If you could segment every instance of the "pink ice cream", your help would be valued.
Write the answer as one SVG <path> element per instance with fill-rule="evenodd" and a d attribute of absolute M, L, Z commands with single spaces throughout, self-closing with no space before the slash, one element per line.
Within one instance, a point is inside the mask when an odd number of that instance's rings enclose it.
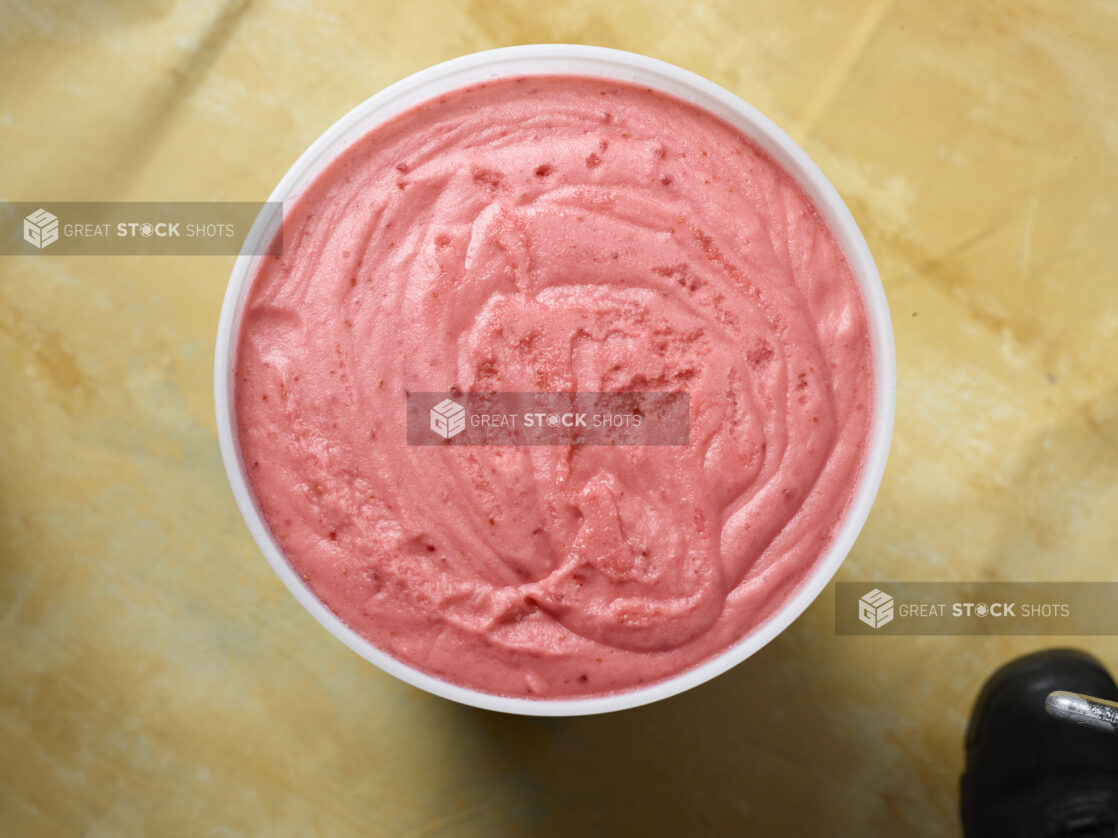
<path fill-rule="evenodd" d="M 650 89 L 580 76 L 506 79 L 454 92 L 397 117 L 345 150 L 287 212 L 282 257 L 265 257 L 246 300 L 236 363 L 237 429 L 248 478 L 265 519 L 298 575 L 339 618 L 382 650 L 421 671 L 476 690 L 513 696 L 564 698 L 629 690 L 672 676 L 711 658 L 749 635 L 785 603 L 826 552 L 851 503 L 868 445 L 874 383 L 867 317 L 859 287 L 832 233 L 794 180 L 738 131 L 707 112 Z M 408 446 L 405 441 L 405 393 L 445 391 L 687 391 L 691 404 L 690 444 L 683 446 Z"/>

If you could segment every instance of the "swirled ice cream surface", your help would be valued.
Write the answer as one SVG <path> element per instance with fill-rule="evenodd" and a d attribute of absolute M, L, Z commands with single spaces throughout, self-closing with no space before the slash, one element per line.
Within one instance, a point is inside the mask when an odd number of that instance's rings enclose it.
<path fill-rule="evenodd" d="M 236 426 L 250 489 L 288 561 L 317 597 L 352 629 L 394 658 L 441 679 L 491 694 L 567 699 L 630 690 L 676 675 L 725 651 L 774 615 L 813 570 L 837 534 L 859 482 L 872 419 L 872 351 L 863 297 L 835 237 L 797 183 L 742 133 L 704 110 L 648 88 L 588 77 L 544 76 L 500 80 L 466 88 L 422 104 L 372 131 L 336 157 L 285 213 L 282 255 L 263 257 L 245 301 L 235 363 Z M 405 444 L 405 394 L 415 392 L 687 392 L 690 400 L 689 445 L 421 446 Z"/>

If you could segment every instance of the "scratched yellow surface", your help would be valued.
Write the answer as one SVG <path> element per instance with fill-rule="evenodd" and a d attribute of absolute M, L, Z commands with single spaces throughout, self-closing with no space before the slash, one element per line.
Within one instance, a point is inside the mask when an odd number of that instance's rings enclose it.
<path fill-rule="evenodd" d="M 338 644 L 290 598 L 255 548 L 228 492 L 216 443 L 211 394 L 212 341 L 232 257 L 0 257 L 0 836 L 267 836 L 740 835 L 939 836 L 956 834 L 956 787 L 966 713 L 986 672 L 1015 653 L 1061 642 L 1056 638 L 836 638 L 829 589 L 791 629 L 745 664 L 687 695 L 619 715 L 568 720 L 510 718 L 457 706 L 394 681 Z M 898 414 L 892 455 L 876 507 L 839 579 L 1115 580 L 1118 558 L 1118 3 L 959 0 L 610 2 L 273 2 L 81 3 L 0 1 L 0 198 L 11 200 L 262 200 L 298 154 L 338 116 L 383 86 L 424 66 L 477 49 L 539 41 L 592 43 L 643 52 L 704 74 L 759 107 L 800 141 L 846 198 L 878 261 L 894 316 L 899 364 Z M 1118 669 L 1118 639 L 1098 638 L 1082 642 Z"/>

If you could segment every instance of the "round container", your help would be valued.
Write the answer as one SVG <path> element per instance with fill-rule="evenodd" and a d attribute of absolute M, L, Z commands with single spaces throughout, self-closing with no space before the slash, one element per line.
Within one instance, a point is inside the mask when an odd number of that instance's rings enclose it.
<path fill-rule="evenodd" d="M 276 227 L 261 215 L 234 266 L 221 312 L 215 355 L 215 408 L 220 447 L 234 497 L 252 534 L 271 567 L 303 607 L 350 649 L 397 678 L 431 693 L 478 708 L 536 716 L 586 715 L 635 707 L 678 694 L 725 672 L 767 644 L 800 615 L 828 584 L 853 545 L 870 510 L 883 473 L 892 434 L 896 389 L 896 367 L 891 322 L 881 281 L 862 234 L 838 193 L 806 153 L 769 119 L 734 94 L 693 73 L 649 57 L 610 49 L 573 45 L 528 45 L 475 53 L 428 68 L 382 90 L 342 117 L 304 152 L 278 184 L 268 201 L 294 201 L 337 155 L 377 125 L 422 102 L 467 85 L 509 76 L 566 74 L 599 77 L 647 86 L 686 100 L 718 116 L 751 138 L 800 184 L 832 230 L 853 271 L 864 297 L 874 359 L 874 416 L 863 471 L 848 514 L 833 543 L 792 597 L 771 618 L 722 653 L 669 679 L 623 693 L 587 698 L 540 700 L 487 694 L 438 679 L 391 657 L 349 628 L 322 603 L 295 573 L 265 523 L 248 484 L 235 429 L 232 370 L 243 307 L 259 258 Z"/>

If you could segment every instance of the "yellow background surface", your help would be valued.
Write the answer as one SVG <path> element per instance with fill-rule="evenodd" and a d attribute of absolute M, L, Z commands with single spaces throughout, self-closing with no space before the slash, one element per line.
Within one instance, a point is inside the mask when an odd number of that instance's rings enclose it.
<path fill-rule="evenodd" d="M 334 641 L 289 595 L 258 553 L 231 499 L 216 443 L 211 388 L 213 338 L 232 257 L 0 257 L 0 836 L 735 835 L 957 835 L 956 792 L 965 719 L 982 679 L 1000 661 L 1060 638 L 835 637 L 830 589 L 778 640 L 716 681 L 658 705 L 603 717 L 533 720 L 477 711 L 426 695 L 383 674 Z M 1114 580 L 1118 531 L 1118 3 L 950 0 L 613 2 L 284 2 L 72 3 L 1 1 L 0 17 L 0 198 L 19 201 L 263 200 L 303 149 L 346 110 L 389 83 L 433 63 L 479 49 L 525 42 L 585 42 L 642 52 L 699 72 L 761 108 L 807 149 L 848 202 L 878 262 L 894 317 L 899 367 L 898 413 L 892 454 L 876 506 L 839 580 Z M 1098 637 L 1083 644 L 1118 668 L 1118 639 Z"/>

